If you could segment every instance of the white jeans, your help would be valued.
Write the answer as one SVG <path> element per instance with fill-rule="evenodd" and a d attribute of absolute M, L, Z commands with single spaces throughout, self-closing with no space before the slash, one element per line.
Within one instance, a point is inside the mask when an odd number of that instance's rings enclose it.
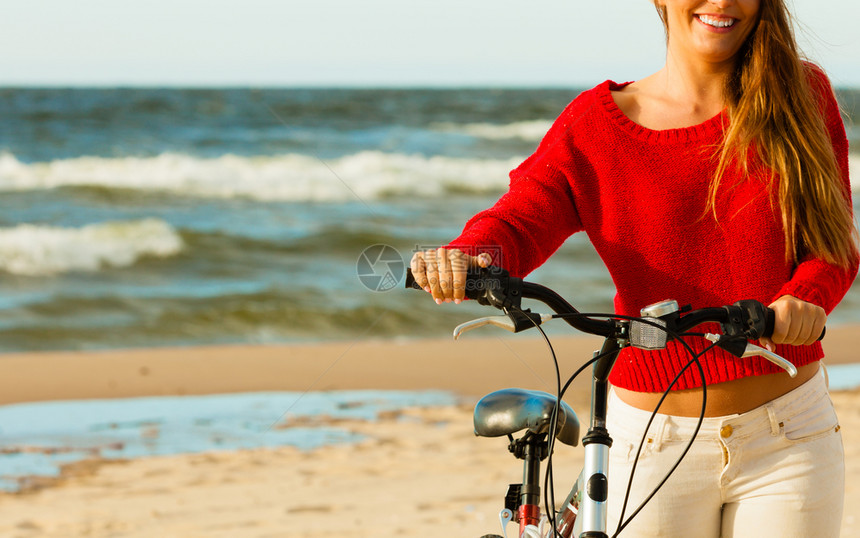
<path fill-rule="evenodd" d="M 622 537 L 652 536 L 669 537 L 732 537 L 739 538 L 838 537 L 840 528 L 844 495 L 844 454 L 837 418 L 827 390 L 824 372 L 822 368 L 813 378 L 787 394 L 749 412 L 732 416 L 706 418 L 692 447 L 676 470 L 658 493 L 621 533 Z M 691 437 L 698 419 L 658 414 L 651 426 L 637 464 L 625 519 L 638 507 L 676 461 Z M 633 462 L 650 413 L 630 406 L 611 393 L 608 414 L 608 429 L 614 443 L 610 451 L 609 480 L 610 484 L 608 533 L 611 537 L 615 532 Z"/>

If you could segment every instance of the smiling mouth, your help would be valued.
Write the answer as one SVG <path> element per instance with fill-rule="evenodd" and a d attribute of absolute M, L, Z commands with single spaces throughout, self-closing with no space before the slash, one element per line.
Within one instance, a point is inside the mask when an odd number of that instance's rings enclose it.
<path fill-rule="evenodd" d="M 727 28 L 733 26 L 737 21 L 737 19 L 731 18 L 718 17 L 706 15 L 696 15 L 696 18 L 703 23 L 709 26 L 716 28 Z"/>

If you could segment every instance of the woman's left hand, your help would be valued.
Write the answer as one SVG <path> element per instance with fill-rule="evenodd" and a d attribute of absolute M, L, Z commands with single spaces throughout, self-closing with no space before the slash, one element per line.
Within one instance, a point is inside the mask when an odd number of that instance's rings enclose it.
<path fill-rule="evenodd" d="M 790 295 L 784 295 L 768 306 L 775 311 L 775 327 L 771 338 L 764 338 L 760 340 L 761 344 L 772 351 L 773 344 L 806 345 L 814 343 L 819 337 L 825 327 L 827 316 L 823 308 Z"/>

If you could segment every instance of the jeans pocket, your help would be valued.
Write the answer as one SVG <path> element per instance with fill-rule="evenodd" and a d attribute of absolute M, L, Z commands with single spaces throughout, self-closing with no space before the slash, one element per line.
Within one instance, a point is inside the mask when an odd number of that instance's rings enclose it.
<path fill-rule="evenodd" d="M 815 440 L 838 431 L 838 419 L 831 401 L 829 397 L 825 396 L 798 414 L 784 419 L 780 424 L 783 437 L 791 443 L 800 443 Z"/>
<path fill-rule="evenodd" d="M 635 461 L 640 461 L 651 457 L 655 451 L 654 438 L 648 435 L 640 451 L 641 437 L 627 436 L 622 435 L 620 436 L 613 436 L 613 444 L 610 450 L 610 462 L 622 464 L 630 464 Z"/>

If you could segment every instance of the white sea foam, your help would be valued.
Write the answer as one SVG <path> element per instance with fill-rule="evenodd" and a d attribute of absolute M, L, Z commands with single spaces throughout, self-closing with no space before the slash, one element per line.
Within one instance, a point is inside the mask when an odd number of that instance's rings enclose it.
<path fill-rule="evenodd" d="M 119 267 L 130 266 L 143 256 L 169 257 L 182 251 L 183 243 L 177 232 L 166 222 L 156 219 L 110 222 L 89 225 L 78 228 L 65 228 L 25 224 L 10 228 L 0 228 L 0 270 L 19 275 L 47 275 L 75 271 L 96 271 L 105 267 Z"/>
<path fill-rule="evenodd" d="M 367 151 L 334 159 L 322 160 L 312 156 L 292 154 L 277 156 L 244 157 L 232 155 L 209 158 L 170 153 L 144 158 L 116 158 L 84 157 L 27 164 L 20 162 L 11 153 L 0 154 L 0 191 L 22 191 L 48 189 L 66 186 L 86 186 L 156 192 L 167 192 L 190 197 L 229 198 L 246 198 L 263 201 L 339 201 L 353 199 L 371 200 L 390 195 L 404 195 L 420 197 L 438 197 L 454 191 L 493 192 L 503 191 L 508 185 L 508 172 L 522 161 L 523 155 L 507 159 L 485 159 L 393 154 L 376 151 Z M 853 190 L 860 191 L 860 155 L 851 153 L 850 162 Z"/>
<path fill-rule="evenodd" d="M 475 137 L 493 140 L 512 139 L 518 139 L 528 141 L 540 141 L 552 125 L 552 121 L 546 120 L 532 120 L 505 124 L 478 123 L 464 124 L 452 123 L 448 122 L 431 124 L 432 129 L 447 132 L 460 132 Z"/>
<path fill-rule="evenodd" d="M 167 153 L 149 158 L 117 158 L 83 157 L 32 164 L 22 163 L 9 153 L 0 155 L 0 191 L 16 191 L 48 189 L 66 186 L 85 186 L 171 192 L 186 196 L 230 198 L 240 197 L 266 201 L 313 201 L 344 200 L 352 198 L 372 199 L 388 195 L 439 196 L 452 189 L 483 192 L 501 190 L 507 186 L 509 170 L 522 161 L 521 157 L 504 160 L 430 157 L 368 151 L 335 159 L 323 160 L 311 156 L 290 154 L 280 156 L 244 157 L 229 155 L 205 159 L 182 154 Z"/>

